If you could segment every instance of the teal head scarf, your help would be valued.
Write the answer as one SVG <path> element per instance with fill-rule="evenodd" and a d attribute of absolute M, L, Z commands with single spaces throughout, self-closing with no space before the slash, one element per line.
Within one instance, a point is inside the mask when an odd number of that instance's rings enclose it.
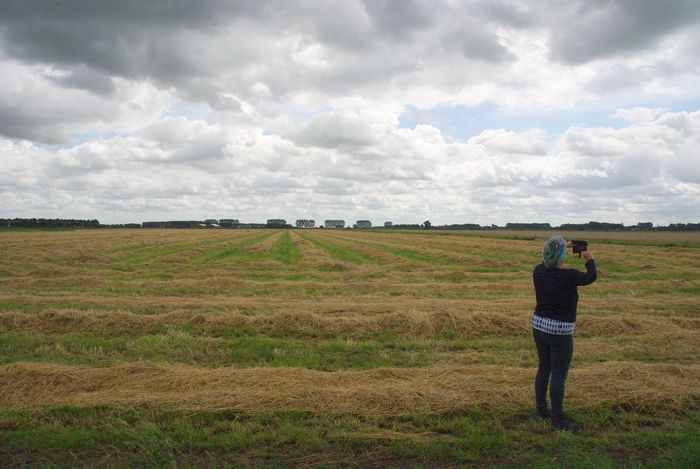
<path fill-rule="evenodd" d="M 566 241 L 560 236 L 552 236 L 545 242 L 542 253 L 544 264 L 547 268 L 553 267 L 563 262 L 566 255 L 567 249 Z"/>

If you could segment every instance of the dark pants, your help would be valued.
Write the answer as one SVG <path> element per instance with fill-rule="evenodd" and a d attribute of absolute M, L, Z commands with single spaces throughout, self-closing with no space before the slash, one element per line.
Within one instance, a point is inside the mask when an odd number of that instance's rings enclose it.
<path fill-rule="evenodd" d="M 533 328 L 533 334 L 538 353 L 539 363 L 535 381 L 535 394 L 537 406 L 545 406 L 548 383 L 550 388 L 551 408 L 552 415 L 561 415 L 563 411 L 563 400 L 566 380 L 573 352 L 573 335 L 556 335 L 542 332 Z"/>

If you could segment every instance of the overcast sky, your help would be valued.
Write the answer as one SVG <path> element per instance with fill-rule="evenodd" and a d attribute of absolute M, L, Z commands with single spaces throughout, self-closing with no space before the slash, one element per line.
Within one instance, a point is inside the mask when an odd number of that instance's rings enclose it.
<path fill-rule="evenodd" d="M 422 223 L 584 222 L 700 222 L 700 3 L 696 0 L 540 0 L 536 1 L 282 0 L 14 1 L 2 0 L 0 12 L 0 217 L 98 218 L 103 224 L 174 219 L 235 218 L 244 221 L 308 218 Z"/>

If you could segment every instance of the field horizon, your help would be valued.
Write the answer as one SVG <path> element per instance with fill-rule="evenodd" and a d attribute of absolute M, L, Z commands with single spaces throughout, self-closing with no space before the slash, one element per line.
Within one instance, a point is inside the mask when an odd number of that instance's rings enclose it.
<path fill-rule="evenodd" d="M 0 465 L 12 466 L 356 467 L 689 467 L 700 464 L 700 233 L 561 232 L 566 238 L 588 239 L 600 270 L 595 284 L 581 288 L 574 355 L 566 396 L 567 411 L 583 425 L 581 434 L 557 433 L 533 417 L 532 386 L 537 361 L 528 322 L 535 304 L 531 276 L 543 242 L 554 231 L 442 231 L 101 229 L 66 231 L 0 231 Z M 583 261 L 569 253 L 565 266 L 583 269 Z"/>

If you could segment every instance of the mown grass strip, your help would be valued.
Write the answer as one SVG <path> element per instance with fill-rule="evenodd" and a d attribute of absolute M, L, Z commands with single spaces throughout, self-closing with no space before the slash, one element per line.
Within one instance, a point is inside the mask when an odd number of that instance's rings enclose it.
<path fill-rule="evenodd" d="M 189 261 L 190 264 L 201 264 L 226 261 L 235 258 L 250 257 L 250 254 L 244 252 L 245 249 L 261 242 L 275 233 L 273 232 L 267 232 L 238 242 L 226 248 L 209 251 Z"/>
<path fill-rule="evenodd" d="M 383 249 L 390 253 L 413 261 L 427 264 L 444 265 L 448 265 L 463 264 L 463 262 L 457 259 L 445 257 L 437 257 L 420 252 L 403 248 L 397 248 L 388 246 L 384 246 Z"/>
<path fill-rule="evenodd" d="M 271 254 L 272 258 L 286 264 L 297 264 L 300 262 L 301 256 L 299 249 L 292 243 L 289 231 L 285 231 L 276 243 L 271 249 Z"/>
<path fill-rule="evenodd" d="M 208 246 L 214 244 L 220 244 L 227 241 L 224 239 L 219 238 L 215 239 L 211 239 L 201 240 L 197 242 L 183 244 L 179 243 L 174 246 L 158 249 L 158 246 L 151 245 L 150 247 L 135 254 L 121 258 L 115 261 L 116 263 L 127 264 L 141 263 L 147 261 L 179 253 L 191 249 L 199 247 Z M 156 250 L 149 249 L 151 248 L 156 248 Z"/>
<path fill-rule="evenodd" d="M 280 329 L 277 336 L 263 336 L 251 327 L 223 328 L 206 333 L 200 329 L 189 325 L 171 328 L 155 324 L 143 328 L 141 335 L 128 334 L 114 335 L 110 330 L 97 334 L 0 334 L 0 363 L 33 362 L 78 365 L 107 366 L 130 361 L 144 360 L 162 363 L 179 363 L 209 367 L 291 366 L 317 370 L 369 369 L 379 367 L 413 368 L 419 366 L 473 364 L 498 365 L 516 367 L 535 367 L 537 362 L 531 338 L 500 338 L 460 339 L 455 331 L 445 330 L 435 338 L 410 338 L 387 333 L 370 335 L 360 340 L 342 340 L 327 334 L 323 337 L 289 337 L 288 332 Z M 669 338 L 650 339 L 626 336 L 603 339 L 578 339 L 577 364 L 590 364 L 608 360 L 615 361 L 657 363 L 692 363 L 700 350 L 697 345 L 697 334 L 689 334 L 682 340 L 677 339 L 675 347 L 669 347 Z"/>
<path fill-rule="evenodd" d="M 109 366 L 120 363 L 145 360 L 157 363 L 179 363 L 210 367 L 236 366 L 241 367 L 298 367 L 317 370 L 332 371 L 347 369 L 370 369 L 380 367 L 401 367 L 408 368 L 430 365 L 430 343 L 396 341 L 393 345 L 371 340 L 352 342 L 334 339 L 316 341 L 244 335 L 246 330 L 237 331 L 242 335 L 223 338 L 191 336 L 185 328 L 148 335 L 111 337 L 73 334 L 50 336 L 31 334 L 0 334 L 0 363 L 29 362 L 54 363 L 73 365 Z"/>
<path fill-rule="evenodd" d="M 361 245 L 370 249 L 378 249 L 403 258 L 413 261 L 426 264 L 443 265 L 455 265 L 464 264 L 464 262 L 458 259 L 446 257 L 440 257 L 428 254 L 419 251 L 391 246 L 380 241 L 373 241 L 371 246 L 363 242 L 356 239 L 352 239 L 343 237 L 341 240 Z"/>
<path fill-rule="evenodd" d="M 435 466 L 454 467 L 540 467 L 544 468 L 587 467 L 687 468 L 700 466 L 700 441 L 695 423 L 700 417 L 696 410 L 670 420 L 662 413 L 655 412 L 645 415 L 603 407 L 572 415 L 584 424 L 584 434 L 576 437 L 565 433 L 555 433 L 531 416 L 531 408 L 504 409 L 501 413 L 487 413 L 475 408 L 467 414 L 442 415 L 415 413 L 393 418 L 325 417 L 302 411 L 284 411 L 251 413 L 226 410 L 197 412 L 148 408 L 66 407 L 33 411 L 0 411 L 0 464 L 5 467 L 26 466 L 107 466 L 118 462 L 126 467 L 206 467 L 220 465 L 282 467 L 319 462 L 332 466 L 374 466 L 380 463 L 395 467 Z"/>
<path fill-rule="evenodd" d="M 323 250 L 325 254 L 337 261 L 354 264 L 377 264 L 382 262 L 378 259 L 358 251 L 336 245 L 326 241 L 322 241 L 316 238 L 310 236 L 299 234 L 299 236 L 311 242 Z"/>

